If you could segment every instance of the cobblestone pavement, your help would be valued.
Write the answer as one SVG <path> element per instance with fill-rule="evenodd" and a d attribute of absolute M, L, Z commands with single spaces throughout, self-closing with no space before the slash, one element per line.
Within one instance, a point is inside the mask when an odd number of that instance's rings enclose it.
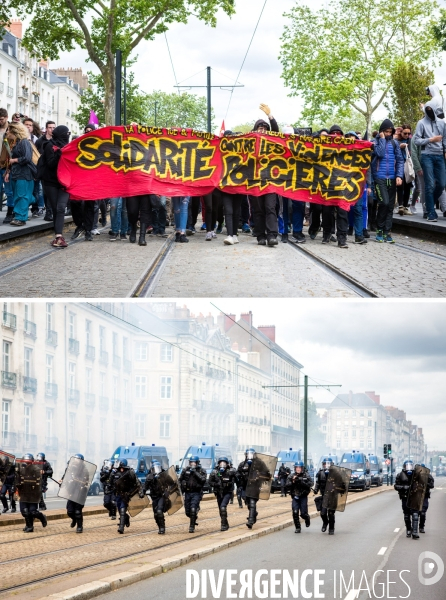
<path fill-rule="evenodd" d="M 174 244 L 157 281 L 155 289 L 150 291 L 153 297 L 359 297 L 350 288 L 289 244 L 279 243 L 276 248 L 260 247 L 251 235 L 239 234 L 240 244 L 226 247 L 223 243 L 226 234 L 221 234 L 210 242 L 205 242 L 205 233 L 201 232 L 189 238 L 189 244 Z M 80 241 L 63 250 L 57 250 L 39 260 L 16 269 L 0 277 L 0 293 L 2 297 L 123 298 L 128 296 L 164 243 L 164 239 L 147 236 L 148 246 L 143 248 L 124 241 L 110 243 L 106 230 L 91 243 Z M 446 297 L 446 291 L 446 254 L 446 245 L 398 234 L 394 234 L 395 241 L 415 250 L 395 245 L 377 244 L 372 237 L 365 246 L 354 245 L 350 236 L 349 250 L 340 250 L 336 244 L 322 245 L 320 232 L 315 240 L 306 239 L 305 249 L 351 277 L 381 297 Z M 1 246 L 0 270 L 50 249 L 51 234 L 33 239 Z M 437 258 L 413 251 L 422 250 L 439 256 Z"/>

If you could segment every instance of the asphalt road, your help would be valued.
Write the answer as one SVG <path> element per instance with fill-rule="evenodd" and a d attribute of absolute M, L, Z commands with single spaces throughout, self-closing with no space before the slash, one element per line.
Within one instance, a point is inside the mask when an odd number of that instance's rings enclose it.
<path fill-rule="evenodd" d="M 310 529 L 304 528 L 301 534 L 295 534 L 291 527 L 279 532 L 236 546 L 138 584 L 113 592 L 113 600 L 145 600 L 149 598 L 162 598 L 166 600 L 181 600 L 188 597 L 207 598 L 219 598 L 238 597 L 240 572 L 245 569 L 255 572 L 265 568 L 269 573 L 261 578 L 269 581 L 271 569 L 288 570 L 293 576 L 293 570 L 298 569 L 300 578 L 305 569 L 311 569 L 306 581 L 307 597 L 343 598 L 347 600 L 373 598 L 408 598 L 412 600 L 444 600 L 446 596 L 446 573 L 436 584 L 427 586 L 420 583 L 418 576 L 418 562 L 421 553 L 427 551 L 436 553 L 446 564 L 446 538 L 444 530 L 444 516 L 446 509 L 446 486 L 441 479 L 432 496 L 426 524 L 426 533 L 416 540 L 406 538 L 400 502 L 396 493 L 381 494 L 364 501 L 347 506 L 345 513 L 336 513 L 336 531 L 334 536 L 320 533 L 321 522 L 319 518 L 312 519 Z M 226 573 L 222 591 L 213 596 L 208 579 L 207 591 L 203 596 L 201 588 L 197 596 L 186 595 L 186 570 L 213 570 L 217 582 L 220 569 L 234 569 L 237 583 L 231 590 L 237 596 L 227 596 L 226 591 Z M 314 584 L 316 580 L 315 570 L 322 570 L 320 592 L 325 595 L 315 596 Z M 270 591 L 262 596 L 253 591 L 253 595 L 244 597 L 282 598 L 282 586 L 278 585 L 277 591 L 279 595 L 273 596 Z M 340 592 L 341 572 L 348 590 L 343 586 Z M 431 576 L 435 576 L 437 568 L 433 567 Z M 374 573 L 383 570 L 375 576 L 375 584 L 373 588 Z M 299 598 L 304 597 L 300 585 Z M 297 597 L 290 593 L 288 597 Z M 283 577 L 279 574 L 280 583 Z"/>
<path fill-rule="evenodd" d="M 67 500 L 62 498 L 52 497 L 47 497 L 45 501 L 48 510 L 55 509 L 60 509 L 66 507 Z M 88 496 L 86 502 L 86 506 L 90 506 L 101 505 L 103 504 L 103 495 L 102 493 L 98 496 Z"/>

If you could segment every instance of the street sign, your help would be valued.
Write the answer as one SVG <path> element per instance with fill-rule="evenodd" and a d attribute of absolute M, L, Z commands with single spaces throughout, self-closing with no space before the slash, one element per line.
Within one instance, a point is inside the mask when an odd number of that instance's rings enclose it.
<path fill-rule="evenodd" d="M 391 460 L 390 459 L 386 459 L 385 463 L 386 465 L 390 465 L 391 464 Z"/>

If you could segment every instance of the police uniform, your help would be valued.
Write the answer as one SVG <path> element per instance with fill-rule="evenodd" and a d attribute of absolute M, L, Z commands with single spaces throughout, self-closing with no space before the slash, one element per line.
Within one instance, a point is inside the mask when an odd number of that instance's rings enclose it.
<path fill-rule="evenodd" d="M 322 532 L 326 532 L 328 526 L 330 535 L 334 534 L 335 522 L 335 510 L 322 507 L 320 511 L 320 515 L 323 522 Z M 326 488 L 327 478 L 329 471 L 328 467 L 325 469 L 320 469 L 316 476 L 316 483 L 314 489 L 315 496 L 320 492 L 323 498 Z"/>
<path fill-rule="evenodd" d="M 286 485 L 292 498 L 292 510 L 294 523 L 296 528 L 295 532 L 300 534 L 301 528 L 299 514 L 305 520 L 306 527 L 310 527 L 310 518 L 308 512 L 308 498 L 307 498 L 312 486 L 312 481 L 302 463 L 295 463 L 295 472 L 290 474 L 287 479 Z M 301 473 L 296 472 L 297 467 L 301 468 Z"/>
<path fill-rule="evenodd" d="M 112 520 L 116 520 L 116 501 L 114 491 L 112 486 L 110 482 L 111 470 L 111 461 L 104 461 L 103 465 L 100 472 L 100 482 L 102 483 L 104 491 L 103 505 L 109 512 L 109 516 Z"/>
<path fill-rule="evenodd" d="M 181 488 L 184 493 L 184 502 L 186 515 L 190 518 L 190 523 L 189 532 L 194 533 L 201 501 L 203 494 L 203 488 L 206 482 L 207 476 L 206 472 L 199 463 L 199 457 L 191 457 L 189 460 L 189 466 L 183 469 L 180 475 L 179 480 Z M 191 465 L 191 463 L 195 463 L 196 466 Z"/>
<path fill-rule="evenodd" d="M 116 502 L 116 506 L 119 512 L 120 518 L 118 529 L 119 534 L 124 534 L 124 527 L 130 527 L 130 517 L 127 511 L 128 505 L 135 489 L 136 489 L 140 497 L 143 498 L 144 494 L 141 484 L 133 469 L 129 467 L 126 459 L 122 459 L 117 461 L 110 477 L 110 482 L 115 492 Z M 120 479 L 127 475 L 123 489 L 117 487 Z"/>
<path fill-rule="evenodd" d="M 229 529 L 229 525 L 227 517 L 227 506 L 233 497 L 234 484 L 236 480 L 236 473 L 235 469 L 231 468 L 229 460 L 225 457 L 221 457 L 218 462 L 218 467 L 211 472 L 209 479 L 209 483 L 213 490 L 216 497 L 221 519 L 221 531 L 225 531 Z"/>
<path fill-rule="evenodd" d="M 149 493 L 152 503 L 154 517 L 159 529 L 158 534 L 165 534 L 165 519 L 164 514 L 166 506 L 165 491 L 161 483 L 159 475 L 166 470 L 163 469 L 158 461 L 153 461 L 152 464 L 151 471 L 147 477 L 144 486 L 144 492 Z"/>

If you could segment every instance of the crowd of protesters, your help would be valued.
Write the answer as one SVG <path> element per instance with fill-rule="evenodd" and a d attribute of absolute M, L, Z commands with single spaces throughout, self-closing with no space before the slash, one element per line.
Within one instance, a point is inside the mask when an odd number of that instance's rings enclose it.
<path fill-rule="evenodd" d="M 108 211 L 111 223 L 109 241 L 126 240 L 146 247 L 148 236 L 167 237 L 166 228 L 174 226 L 176 242 L 185 243 L 197 232 L 198 215 L 201 211 L 202 224 L 199 230 L 205 233 L 205 241 L 211 241 L 226 228 L 225 246 L 237 244 L 239 231 L 255 236 L 259 245 L 274 246 L 280 242 L 306 243 L 303 227 L 308 226 L 308 235 L 313 241 L 321 230 L 323 244 L 337 243 L 340 248 L 348 248 L 348 236 L 354 236 L 354 243 L 366 244 L 371 232 L 376 233 L 375 241 L 393 243 L 391 232 L 394 211 L 403 217 L 417 214 L 417 202 L 422 206 L 423 217 L 432 223 L 438 220 L 436 208 L 446 217 L 445 169 L 446 137 L 442 97 L 437 86 L 432 85 L 426 90 L 430 99 L 422 108 L 424 115 L 413 132 L 410 123 L 395 127 L 388 118 L 370 137 L 373 147 L 372 160 L 362 197 L 347 211 L 338 207 L 292 200 L 273 193 L 265 194 L 258 197 L 225 193 L 219 190 L 201 197 L 186 196 L 170 197 L 152 194 L 87 201 L 72 201 L 56 176 L 62 148 L 70 142 L 70 132 L 66 126 L 47 120 L 44 133 L 34 120 L 16 112 L 9 122 L 7 111 L 0 107 L 0 199 L 6 196 L 7 214 L 2 223 L 15 227 L 24 226 L 30 217 L 53 222 L 55 234 L 52 246 L 64 249 L 67 245 L 63 235 L 65 216 L 71 214 L 76 227 L 70 239 L 75 239 L 83 235 L 88 242 L 100 233 L 98 226 L 106 227 Z M 261 107 L 267 118 L 256 121 L 252 130 L 261 134 L 280 129 L 267 104 Z M 346 138 L 368 139 L 369 135 L 354 131 L 343 132 L 337 124 L 314 132 L 314 136 L 342 136 Z M 291 126 L 285 126 L 282 133 L 298 132 Z M 84 134 L 96 129 L 96 125 L 87 124 Z"/>

